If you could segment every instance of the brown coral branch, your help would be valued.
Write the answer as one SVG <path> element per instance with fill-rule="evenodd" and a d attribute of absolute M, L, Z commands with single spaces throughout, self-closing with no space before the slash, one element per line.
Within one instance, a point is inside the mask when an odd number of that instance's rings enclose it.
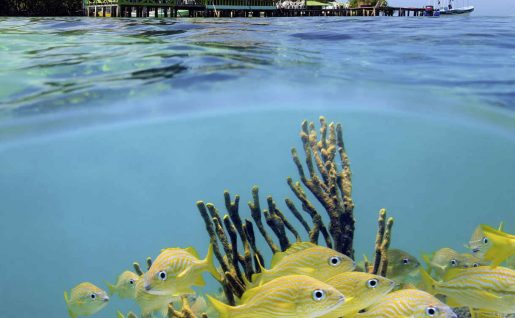
<path fill-rule="evenodd" d="M 388 264 L 388 259 L 387 252 L 390 245 L 391 239 L 391 231 L 394 221 L 394 219 L 390 217 L 387 221 L 386 228 L 381 248 L 381 258 L 380 275 L 384 277 L 386 277 Z"/>
<path fill-rule="evenodd" d="M 375 248 L 374 261 L 373 266 L 372 273 L 375 274 L 379 273 L 382 255 L 381 250 L 382 245 L 385 231 L 386 227 L 386 211 L 385 209 L 381 209 L 379 213 L 378 224 L 378 230 L 376 235 Z"/>
<path fill-rule="evenodd" d="M 251 215 L 254 220 L 257 227 L 263 237 L 274 254 L 280 250 L 274 242 L 271 237 L 265 229 L 262 221 L 261 214 L 262 212 L 260 207 L 259 198 L 259 189 L 256 185 L 252 189 L 253 202 L 249 202 L 248 205 L 251 211 Z"/>
<path fill-rule="evenodd" d="M 228 215 L 225 215 L 223 219 L 224 224 L 227 231 L 229 235 L 231 242 L 232 250 L 232 254 L 226 254 L 229 259 L 230 256 L 232 263 L 232 269 L 235 271 L 236 275 L 240 281 L 244 281 L 243 280 L 239 265 L 238 265 L 241 257 L 238 252 L 237 232 Z"/>
<path fill-rule="evenodd" d="M 297 219 L 301 224 L 308 234 L 310 233 L 311 229 L 307 222 L 305 220 L 300 213 L 291 199 L 287 198 L 285 200 L 286 205 L 292 213 Z"/>
<path fill-rule="evenodd" d="M 318 243 L 318 234 L 320 230 L 324 238 L 327 247 L 331 248 L 333 247 L 332 240 L 327 229 L 324 224 L 320 215 L 312 203 L 308 200 L 306 195 L 299 183 L 294 184 L 292 179 L 288 177 L 287 181 L 290 188 L 301 202 L 303 210 L 308 213 L 311 217 L 314 225 L 310 233 L 310 240 L 314 243 Z M 292 152 L 293 157 L 298 156 L 294 148 Z"/>
<path fill-rule="evenodd" d="M 253 224 L 250 220 L 246 219 L 245 222 L 245 229 L 247 237 L 251 247 L 254 254 L 255 270 L 255 272 L 261 272 L 261 267 L 265 265 L 264 260 L 262 254 L 257 247 L 255 237 L 254 231 Z M 255 262 L 259 262 L 259 264 L 257 263 Z"/>
<path fill-rule="evenodd" d="M 138 276 L 142 276 L 144 273 L 141 268 L 140 264 L 138 262 L 134 262 L 133 265 L 134 271 L 135 269 L 136 274 L 138 274 Z"/>
<path fill-rule="evenodd" d="M 223 257 L 221 253 L 217 242 L 217 238 L 212 221 L 207 211 L 206 206 L 203 201 L 197 201 L 196 205 L 201 215 L 204 220 L 206 227 L 206 229 L 210 237 L 210 242 L 212 245 L 214 254 L 221 266 L 223 272 L 229 271 L 229 265 Z"/>

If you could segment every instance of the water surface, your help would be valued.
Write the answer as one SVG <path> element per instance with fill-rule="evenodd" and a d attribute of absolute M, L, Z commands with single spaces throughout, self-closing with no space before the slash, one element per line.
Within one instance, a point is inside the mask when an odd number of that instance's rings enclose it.
<path fill-rule="evenodd" d="M 67 317 L 62 293 L 84 279 L 103 287 L 104 280 L 113 281 L 117 274 L 149 256 L 155 257 L 163 247 L 193 245 L 204 255 L 209 240 L 194 203 L 200 199 L 222 206 L 224 189 L 242 195 L 242 214 L 254 183 L 260 185 L 263 197 L 272 193 L 283 210 L 282 198 L 290 196 L 285 177 L 297 177 L 290 155 L 291 146 L 299 147 L 298 130 L 302 119 L 316 120 L 321 114 L 344 125 L 347 147 L 352 163 L 357 225 L 356 256 L 372 253 L 378 209 L 385 207 L 396 220 L 392 245 L 418 255 L 446 246 L 461 249 L 477 223 L 495 224 L 505 220 L 508 232 L 514 232 L 515 154 L 515 18 L 482 18 L 473 16 L 452 18 L 384 18 L 220 19 L 149 20 L 76 18 L 0 19 L 0 248 L 3 258 L 0 267 L 2 281 L 0 317 Z M 136 309 L 132 303 L 114 298 L 110 305 L 95 317 L 115 317 L 116 309 Z"/>

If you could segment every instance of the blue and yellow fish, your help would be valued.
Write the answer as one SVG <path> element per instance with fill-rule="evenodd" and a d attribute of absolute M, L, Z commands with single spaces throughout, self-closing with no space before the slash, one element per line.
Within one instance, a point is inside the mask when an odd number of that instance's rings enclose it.
<path fill-rule="evenodd" d="M 90 316 L 96 313 L 102 309 L 108 304 L 109 298 L 105 291 L 88 282 L 83 282 L 72 288 L 69 295 L 65 290 L 64 297 L 70 318 L 75 318 L 79 316 Z"/>
<path fill-rule="evenodd" d="M 332 249 L 314 244 L 309 242 L 298 242 L 293 244 L 286 251 L 275 253 L 272 258 L 270 269 L 262 268 L 261 273 L 257 273 L 252 276 L 252 282 L 247 282 L 248 288 L 256 287 L 282 276 L 291 275 L 306 275 L 324 281 L 337 274 L 354 270 L 356 265 L 354 261 L 347 256 Z"/>
<path fill-rule="evenodd" d="M 260 286 L 246 291 L 241 298 L 241 304 L 237 306 L 229 306 L 212 297 L 208 296 L 208 298 L 218 312 L 220 318 L 261 318 L 265 317 L 296 318 L 306 318 L 319 317 L 332 311 L 344 304 L 346 298 L 340 292 L 333 287 L 327 284 L 308 276 L 302 275 L 290 275 L 277 278 Z"/>
<path fill-rule="evenodd" d="M 156 258 L 149 270 L 144 276 L 144 287 L 147 293 L 158 295 L 166 295 L 177 296 L 194 293 L 192 286 L 204 286 L 205 282 L 201 275 L 205 271 L 210 272 L 217 280 L 221 276 L 213 264 L 213 248 L 210 244 L 206 258 L 202 260 L 194 248 L 190 247 L 184 249 L 180 248 L 169 248 L 162 250 L 161 254 Z"/>
<path fill-rule="evenodd" d="M 354 316 L 356 318 L 416 318 L 420 317 L 451 318 L 457 318 L 457 316 L 451 309 L 451 308 L 430 294 L 416 289 L 403 289 L 391 293 L 382 298 L 381 300 L 365 310 L 364 312 L 359 313 Z"/>
<path fill-rule="evenodd" d="M 490 266 L 482 266 L 463 269 L 455 269 L 448 271 L 441 282 L 435 281 L 425 270 L 421 269 L 422 278 L 430 293 L 445 295 L 450 303 L 458 305 L 504 313 L 511 313 L 515 312 L 515 271 L 511 269 L 502 267 L 491 268 Z"/>

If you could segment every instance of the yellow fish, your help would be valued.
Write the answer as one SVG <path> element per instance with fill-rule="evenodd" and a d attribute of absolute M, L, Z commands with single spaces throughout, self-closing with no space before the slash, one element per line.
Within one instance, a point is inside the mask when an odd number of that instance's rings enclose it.
<path fill-rule="evenodd" d="M 108 287 L 110 295 L 118 294 L 120 298 L 124 299 L 125 298 L 134 299 L 136 295 L 136 283 L 140 277 L 136 273 L 129 271 L 124 271 L 117 279 L 116 285 L 109 284 L 111 283 L 106 283 Z"/>
<path fill-rule="evenodd" d="M 152 313 L 158 313 L 165 317 L 166 317 L 168 310 L 168 304 L 178 298 L 171 295 L 157 295 L 148 293 L 145 289 L 143 279 L 139 279 L 136 283 L 136 294 L 135 299 L 141 310 L 142 317 L 152 317 Z"/>
<path fill-rule="evenodd" d="M 483 232 L 486 238 L 490 241 L 490 245 L 485 252 L 483 259 L 488 261 L 492 261 L 491 267 L 495 267 L 499 265 L 499 264 L 510 257 L 510 256 L 515 255 L 515 236 L 507 233 L 496 230 L 489 226 L 485 225 L 481 225 L 481 229 Z"/>
<path fill-rule="evenodd" d="M 144 288 L 149 293 L 157 295 L 168 295 L 177 296 L 194 293 L 192 286 L 204 286 L 205 282 L 202 277 L 202 272 L 207 271 L 211 273 L 217 280 L 220 276 L 213 263 L 213 249 L 211 244 L 205 259 L 201 260 L 194 248 L 190 247 L 184 249 L 178 248 L 170 248 L 162 250 L 161 254 L 156 258 L 149 270 L 144 276 Z"/>
<path fill-rule="evenodd" d="M 416 271 L 420 264 L 416 258 L 408 253 L 399 249 L 389 249 L 387 252 L 388 262 L 387 273 L 387 277 L 399 283 L 401 282 L 405 282 L 407 277 L 413 275 Z"/>
<path fill-rule="evenodd" d="M 298 242 L 293 244 L 286 251 L 275 253 L 271 262 L 271 269 L 266 269 L 262 268 L 262 272 L 253 274 L 251 283 L 247 282 L 248 288 L 259 286 L 281 276 L 290 275 L 306 275 L 324 281 L 333 276 L 339 273 L 353 271 L 355 268 L 355 262 L 347 256 L 332 249 L 314 244 L 309 242 Z"/>
<path fill-rule="evenodd" d="M 65 290 L 64 297 L 70 317 L 73 318 L 80 316 L 89 316 L 94 314 L 101 310 L 108 304 L 109 298 L 106 292 L 94 285 L 88 282 L 84 282 L 71 289 L 70 296 Z"/>
<path fill-rule="evenodd" d="M 333 287 L 327 284 L 305 275 L 290 275 L 277 278 L 261 286 L 246 291 L 241 299 L 242 304 L 234 307 L 227 305 L 212 297 L 208 296 L 208 298 L 218 312 L 220 318 L 252 318 L 273 317 L 308 318 L 321 316 L 335 310 L 345 302 L 345 297 L 337 290 Z"/>
<path fill-rule="evenodd" d="M 376 275 L 360 272 L 349 272 L 339 274 L 327 280 L 326 283 L 334 287 L 343 294 L 346 299 L 345 303 L 337 309 L 330 313 L 320 317 L 326 318 L 351 317 L 362 309 L 366 308 L 379 300 L 392 290 L 395 286 L 395 282 L 389 279 Z"/>
<path fill-rule="evenodd" d="M 435 276 L 440 278 L 444 276 L 447 271 L 452 268 L 463 268 L 476 267 L 487 264 L 483 262 L 478 258 L 470 254 L 461 254 L 454 250 L 450 248 L 442 248 L 434 253 L 432 257 L 423 254 L 423 258 L 429 267 L 429 274 L 433 271 L 436 275 Z"/>
<path fill-rule="evenodd" d="M 414 289 L 403 289 L 391 293 L 382 298 L 381 300 L 365 310 L 363 313 L 356 314 L 354 318 L 416 318 L 421 317 L 457 318 L 457 315 L 452 311 L 450 307 L 443 303 L 433 296 L 425 292 Z"/>
<path fill-rule="evenodd" d="M 465 306 L 504 313 L 511 313 L 515 312 L 515 271 L 507 268 L 502 267 L 492 268 L 488 266 L 482 266 L 463 269 L 455 269 L 451 270 L 444 276 L 444 280 L 440 282 L 435 281 L 427 272 L 421 269 L 422 278 L 430 293 L 445 295 L 450 302 Z"/>

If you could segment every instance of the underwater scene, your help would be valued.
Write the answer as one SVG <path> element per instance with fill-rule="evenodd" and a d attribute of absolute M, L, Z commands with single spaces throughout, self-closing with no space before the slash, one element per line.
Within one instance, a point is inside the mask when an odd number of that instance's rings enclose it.
<path fill-rule="evenodd" d="M 250 23 L 243 19 L 208 21 L 203 18 L 174 23 L 124 19 L 94 23 L 85 18 L 1 19 L 1 60 L 17 56 L 0 67 L 0 190 L 2 273 L 0 317 L 199 317 L 244 318 L 267 317 L 515 317 L 515 122 L 514 105 L 515 37 L 514 18 L 471 18 L 443 20 L 444 27 L 464 34 L 460 42 L 444 31 L 441 38 L 420 42 L 437 29 L 435 20 L 407 20 L 408 26 L 383 20 L 329 18 L 325 20 L 265 19 Z M 403 40 L 402 49 L 388 45 Z M 59 45 L 51 45 L 55 37 L 64 39 Z M 444 64 L 445 56 L 452 56 L 452 63 Z M 130 33 L 139 32 L 131 45 Z M 87 52 L 96 50 L 99 56 L 89 56 Z M 459 26 L 470 23 L 468 32 Z M 119 59 L 106 60 L 111 53 Z"/>

